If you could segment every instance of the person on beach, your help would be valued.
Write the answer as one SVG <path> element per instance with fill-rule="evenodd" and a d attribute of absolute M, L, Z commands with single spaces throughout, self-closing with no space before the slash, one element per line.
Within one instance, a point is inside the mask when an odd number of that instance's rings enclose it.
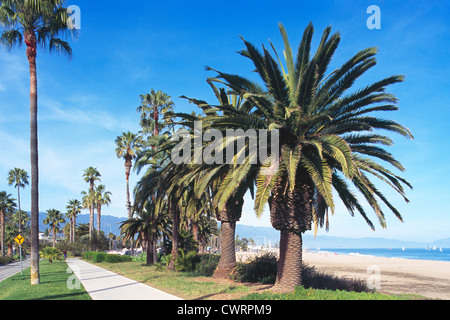
<path fill-rule="evenodd" d="M 66 261 L 67 256 L 67 252 L 65 249 L 63 253 L 64 255 L 64 260 Z"/>

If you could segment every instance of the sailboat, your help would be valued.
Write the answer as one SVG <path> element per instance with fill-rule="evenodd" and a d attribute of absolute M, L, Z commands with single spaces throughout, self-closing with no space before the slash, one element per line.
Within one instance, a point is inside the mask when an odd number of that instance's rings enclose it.
<path fill-rule="evenodd" d="M 439 250 L 441 252 L 443 252 L 442 247 L 440 247 Z"/>
<path fill-rule="evenodd" d="M 436 246 L 434 244 L 433 250 L 436 250 Z"/>
<path fill-rule="evenodd" d="M 405 251 L 405 247 L 403 245 L 402 250 L 403 251 Z"/>

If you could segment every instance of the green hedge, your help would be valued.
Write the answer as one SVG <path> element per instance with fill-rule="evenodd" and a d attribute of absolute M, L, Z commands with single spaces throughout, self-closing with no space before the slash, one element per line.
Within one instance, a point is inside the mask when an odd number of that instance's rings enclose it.
<path fill-rule="evenodd" d="M 84 252 L 84 259 L 91 261 L 96 263 L 101 262 L 115 263 L 122 262 L 128 262 L 132 261 L 132 257 L 131 256 L 123 255 L 108 254 L 104 252 L 88 251 L 89 252 Z"/>

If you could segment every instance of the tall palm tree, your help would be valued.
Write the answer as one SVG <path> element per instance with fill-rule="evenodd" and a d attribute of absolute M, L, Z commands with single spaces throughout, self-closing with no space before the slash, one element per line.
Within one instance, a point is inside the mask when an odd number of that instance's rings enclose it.
<path fill-rule="evenodd" d="M 84 193 L 84 196 L 88 195 L 90 198 L 94 197 L 94 198 L 90 200 L 90 204 L 89 209 L 90 209 L 89 232 L 89 239 L 92 240 L 92 238 L 94 227 L 94 215 L 95 196 L 93 193 L 94 191 L 95 181 L 101 181 L 100 177 L 102 177 L 100 173 L 96 168 L 92 167 L 88 167 L 85 171 L 83 175 L 84 181 L 89 182 L 90 188 L 90 190 L 88 194 Z M 82 203 L 85 203 L 84 199 Z"/>
<path fill-rule="evenodd" d="M 349 181 L 373 209 L 382 227 L 386 226 L 385 218 L 380 201 L 393 212 L 396 217 L 402 220 L 400 213 L 376 187 L 369 176 L 378 178 L 389 185 L 407 201 L 403 185 L 412 186 L 407 182 L 376 161 L 381 160 L 402 171 L 403 167 L 393 156 L 380 146 L 391 146 L 393 142 L 389 137 L 379 134 L 382 129 L 412 138 L 410 131 L 398 123 L 373 116 L 372 112 L 397 110 L 398 99 L 393 95 L 385 92 L 387 86 L 403 81 L 403 76 L 391 76 L 352 92 L 347 92 L 358 78 L 376 64 L 376 48 L 369 48 L 358 52 L 340 67 L 327 75 L 327 69 L 340 41 L 339 32 L 330 36 L 331 27 L 325 29 L 315 54 L 310 56 L 311 42 L 314 30 L 311 24 L 305 29 L 295 60 L 284 28 L 280 23 L 280 29 L 284 43 L 284 52 L 286 68 L 282 65 L 272 44 L 276 60 L 264 46 L 262 54 L 250 43 L 244 40 L 245 48 L 240 53 L 251 60 L 268 93 L 264 95 L 251 93 L 242 85 L 247 81 L 239 76 L 218 72 L 217 80 L 227 84 L 231 90 L 244 96 L 263 117 L 264 121 L 255 121 L 250 117 L 230 115 L 221 120 L 230 126 L 241 127 L 243 123 L 258 129 L 279 130 L 279 158 L 271 163 L 259 164 L 260 168 L 256 181 L 255 212 L 261 215 L 265 203 L 269 203 L 271 222 L 274 228 L 280 231 L 280 251 L 277 278 L 273 291 L 291 291 L 301 283 L 302 245 L 302 234 L 313 226 L 328 226 L 328 211 L 334 212 L 333 188 L 351 214 L 359 212 L 373 230 L 374 226 L 367 216 L 360 199 L 355 196 L 348 183 Z M 225 180 L 229 184 L 221 186 L 223 191 L 241 183 L 248 177 L 244 167 L 236 167 Z"/>
<path fill-rule="evenodd" d="M 59 231 L 60 225 L 61 223 L 65 223 L 65 220 L 62 214 L 59 210 L 54 209 L 50 209 L 45 212 L 47 212 L 47 216 L 46 217 L 43 221 L 44 224 L 48 225 L 52 228 L 53 240 L 53 247 L 57 246 L 56 245 L 56 232 Z"/>
<path fill-rule="evenodd" d="M 101 209 L 102 205 L 107 205 L 108 207 L 111 202 L 111 192 L 107 191 L 105 191 L 105 186 L 103 185 L 99 185 L 95 190 L 95 197 L 97 208 L 97 232 L 98 236 L 100 235 L 101 225 Z"/>
<path fill-rule="evenodd" d="M 70 241 L 72 244 L 75 240 L 75 233 L 76 219 L 77 215 L 81 212 L 82 207 L 82 203 L 78 200 L 76 199 L 72 199 L 68 201 L 68 205 L 66 207 L 70 220 Z"/>
<path fill-rule="evenodd" d="M 29 180 L 28 182 L 29 177 L 26 171 L 22 169 L 17 168 L 13 168 L 15 169 L 9 171 L 8 176 L 8 183 L 9 185 L 13 185 L 14 183 L 14 187 L 17 188 L 18 196 L 18 207 L 19 231 L 18 229 L 19 234 L 22 234 L 21 212 L 20 192 L 20 188 L 25 188 L 25 186 L 29 184 Z"/>
<path fill-rule="evenodd" d="M 159 120 L 160 116 L 168 112 L 173 110 L 174 104 L 170 96 L 160 90 L 158 91 L 151 89 L 151 93 L 140 95 L 141 104 L 136 110 L 141 113 L 141 119 L 140 124 L 143 129 L 143 133 L 147 134 L 152 132 L 153 136 L 157 136 L 161 130 L 167 126 L 167 123 Z"/>
<path fill-rule="evenodd" d="M 95 190 L 91 189 L 90 189 L 86 192 L 87 191 L 83 191 L 81 192 L 82 198 L 82 205 L 84 209 L 89 209 L 90 211 L 89 232 L 89 241 L 93 240 L 92 239 L 94 226 L 94 214 L 93 210 L 96 203 L 96 195 Z"/>
<path fill-rule="evenodd" d="M 40 279 L 39 274 L 39 204 L 38 181 L 38 154 L 37 91 L 36 55 L 38 46 L 59 53 L 71 55 L 72 51 L 68 42 L 64 41 L 61 37 L 69 33 L 77 33 L 67 27 L 68 17 L 64 0 L 36 0 L 32 1 L 18 0 L 5 0 L 0 2 L 0 24 L 3 29 L 0 40 L 5 47 L 10 49 L 14 46 L 20 46 L 24 40 L 26 47 L 26 53 L 29 64 L 30 78 L 30 150 L 31 174 L 31 284 L 39 284 Z"/>
<path fill-rule="evenodd" d="M 118 158 L 123 158 L 125 161 L 126 188 L 127 200 L 126 204 L 128 215 L 128 219 L 132 219 L 132 214 L 130 198 L 129 185 L 129 178 L 132 165 L 132 160 L 136 158 L 137 153 L 138 153 L 143 149 L 144 142 L 141 136 L 137 134 L 134 134 L 128 131 L 129 132 L 124 133 L 115 140 L 117 147 L 115 151 Z"/>
<path fill-rule="evenodd" d="M 0 194 L 0 218 L 1 232 L 0 230 L 1 236 L 1 256 L 4 257 L 5 255 L 5 237 L 6 215 L 7 213 L 12 211 L 16 206 L 16 204 L 11 196 L 11 194 L 7 194 L 6 191 L 1 191 Z"/>
<path fill-rule="evenodd" d="M 221 222 L 222 237 L 220 261 L 214 274 L 215 278 L 229 278 L 232 270 L 234 270 L 237 264 L 235 249 L 235 234 L 236 222 L 240 220 L 242 213 L 244 195 L 248 191 L 253 188 L 254 183 L 253 179 L 257 174 L 257 167 L 244 164 L 249 170 L 247 174 L 253 177 L 252 179 L 246 179 L 246 183 L 242 183 L 226 190 L 228 196 L 225 202 L 218 201 L 219 188 L 223 181 L 235 167 L 226 160 L 226 153 L 222 162 L 218 164 L 209 164 L 204 161 L 201 164 L 188 168 L 189 174 L 184 173 L 183 181 L 190 177 L 195 180 L 196 197 L 199 199 L 209 185 L 211 192 L 211 197 L 214 201 L 216 219 Z M 189 126 L 189 120 L 202 121 L 203 126 L 203 130 L 216 129 L 222 131 L 223 136 L 226 136 L 226 130 L 229 128 L 227 122 L 222 122 L 223 118 L 227 117 L 232 115 L 236 117 L 252 117 L 258 122 L 261 116 L 252 112 L 253 105 L 244 100 L 239 94 L 227 92 L 224 88 L 217 88 L 211 79 L 206 80 L 213 90 L 217 99 L 219 104 L 213 106 L 204 101 L 195 99 L 188 98 L 183 96 L 203 110 L 206 116 L 195 118 L 191 115 L 180 113 L 173 114 L 180 118 L 185 125 Z M 262 90 L 256 83 L 248 82 L 244 85 L 248 91 L 257 94 L 263 94 Z M 210 147 L 211 143 L 205 143 L 204 148 Z M 230 143 L 224 140 L 224 146 Z M 249 141 L 244 141 L 248 148 Z M 174 183 L 180 183 L 176 179 Z"/>

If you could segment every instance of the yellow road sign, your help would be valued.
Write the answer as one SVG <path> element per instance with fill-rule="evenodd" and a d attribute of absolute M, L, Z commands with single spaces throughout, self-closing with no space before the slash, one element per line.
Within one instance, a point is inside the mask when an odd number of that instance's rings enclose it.
<path fill-rule="evenodd" d="M 24 242 L 25 239 L 19 234 L 14 240 L 20 245 Z"/>

